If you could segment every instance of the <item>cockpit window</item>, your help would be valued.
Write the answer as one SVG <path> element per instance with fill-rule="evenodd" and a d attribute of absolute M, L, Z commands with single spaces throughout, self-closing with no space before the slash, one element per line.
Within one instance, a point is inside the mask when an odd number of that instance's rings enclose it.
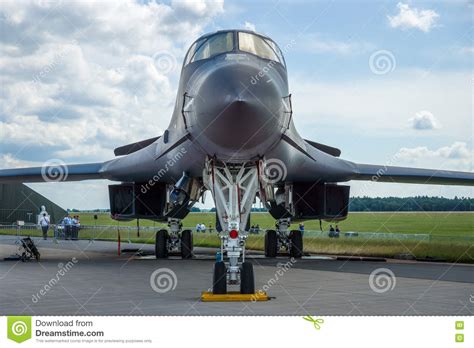
<path fill-rule="evenodd" d="M 272 41 L 266 40 L 259 36 L 250 33 L 244 32 L 239 32 L 239 50 L 251 53 L 263 58 L 279 62 L 282 64 L 284 64 L 283 58 L 281 53 L 277 46 Z"/>
<path fill-rule="evenodd" d="M 189 50 L 185 60 L 185 64 L 183 65 L 188 65 L 196 52 L 196 48 L 200 47 L 205 40 L 204 38 L 193 43 Z"/>
<path fill-rule="evenodd" d="M 277 55 L 281 64 L 285 65 L 285 63 L 282 52 L 281 51 L 279 48 L 273 41 L 265 39 L 265 43 L 266 41 L 271 47 Z"/>
<path fill-rule="evenodd" d="M 233 36 L 233 32 L 228 32 L 226 33 L 220 33 L 213 36 L 209 37 L 199 40 L 192 45 L 188 53 L 188 55 L 185 61 L 185 65 L 199 60 L 206 59 L 219 54 L 232 51 L 234 49 Z"/>
<path fill-rule="evenodd" d="M 234 43 L 234 34 L 233 30 L 228 32 L 222 32 L 200 39 L 193 43 L 188 52 L 185 61 L 184 66 L 196 61 L 210 58 L 219 54 L 234 51 L 236 45 Z M 282 53 L 276 44 L 271 40 L 252 33 L 244 32 L 238 32 L 238 49 L 241 51 L 250 53 L 262 58 L 278 62 L 285 66 L 285 62 Z"/>

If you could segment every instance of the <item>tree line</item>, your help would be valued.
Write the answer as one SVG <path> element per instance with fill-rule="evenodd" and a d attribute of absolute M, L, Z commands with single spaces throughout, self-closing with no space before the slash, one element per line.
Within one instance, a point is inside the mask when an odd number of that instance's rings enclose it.
<path fill-rule="evenodd" d="M 420 196 L 412 197 L 365 197 L 350 197 L 349 210 L 362 212 L 363 211 L 474 211 L 474 198 L 460 197 L 456 197 L 452 198 Z"/>

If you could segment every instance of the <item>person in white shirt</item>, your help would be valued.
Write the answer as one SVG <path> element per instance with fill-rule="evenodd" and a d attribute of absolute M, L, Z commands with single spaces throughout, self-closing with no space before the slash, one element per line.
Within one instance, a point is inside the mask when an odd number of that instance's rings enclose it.
<path fill-rule="evenodd" d="M 202 233 L 206 232 L 206 226 L 203 224 L 201 224 L 200 227 L 200 229 Z"/>
<path fill-rule="evenodd" d="M 45 214 L 47 213 L 43 213 L 43 215 L 40 220 L 40 225 L 42 229 L 43 237 L 44 240 L 48 239 L 47 238 L 47 233 L 49 228 L 50 222 L 49 217 Z"/>
<path fill-rule="evenodd" d="M 196 226 L 196 232 L 199 233 L 201 229 L 201 225 L 198 223 Z"/>

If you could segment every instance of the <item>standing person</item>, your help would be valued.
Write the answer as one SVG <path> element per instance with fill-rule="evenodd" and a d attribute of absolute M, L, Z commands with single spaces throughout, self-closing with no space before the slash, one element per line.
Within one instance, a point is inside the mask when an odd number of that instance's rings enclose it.
<path fill-rule="evenodd" d="M 299 229 L 301 233 L 302 237 L 304 234 L 304 223 L 300 223 L 299 225 Z"/>
<path fill-rule="evenodd" d="M 199 222 L 196 226 L 196 232 L 199 233 L 201 228 L 201 226 Z"/>
<path fill-rule="evenodd" d="M 331 225 L 330 224 L 329 236 L 330 238 L 334 237 L 335 231 L 334 227 Z"/>
<path fill-rule="evenodd" d="M 77 240 L 78 238 L 78 221 L 76 216 L 73 216 L 72 220 L 71 221 L 71 239 L 73 240 Z"/>
<path fill-rule="evenodd" d="M 206 228 L 205 224 L 202 223 L 200 226 L 200 229 L 202 233 L 205 233 L 206 232 Z"/>
<path fill-rule="evenodd" d="M 47 233 L 49 228 L 50 222 L 50 220 L 46 213 L 43 213 L 43 215 L 40 220 L 40 225 L 42 229 L 43 237 L 44 240 L 48 239 L 47 238 Z"/>
<path fill-rule="evenodd" d="M 338 226 L 339 225 L 336 225 L 335 232 L 335 237 L 338 238 L 340 234 L 340 230 Z"/>
<path fill-rule="evenodd" d="M 67 240 L 71 238 L 71 228 L 72 220 L 68 213 L 65 218 L 63 220 L 64 225 L 65 229 L 65 239 Z"/>

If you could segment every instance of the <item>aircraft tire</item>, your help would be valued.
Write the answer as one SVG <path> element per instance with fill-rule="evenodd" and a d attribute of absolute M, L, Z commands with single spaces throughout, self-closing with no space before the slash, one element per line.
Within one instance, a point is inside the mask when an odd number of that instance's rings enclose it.
<path fill-rule="evenodd" d="M 181 255 L 183 259 L 188 259 L 192 258 L 193 254 L 193 240 L 192 231 L 190 230 L 183 230 L 181 234 Z"/>
<path fill-rule="evenodd" d="M 227 292 L 227 272 L 225 264 L 223 261 L 220 261 L 215 263 L 214 267 L 213 278 L 213 294 L 226 294 Z"/>
<path fill-rule="evenodd" d="M 242 264 L 241 273 L 241 279 L 240 290 L 241 294 L 254 294 L 255 292 L 255 280 L 254 275 L 253 266 L 254 265 L 249 262 L 245 262 Z"/>
<path fill-rule="evenodd" d="M 167 239 L 168 241 L 168 231 L 163 229 L 159 230 L 156 234 L 155 241 L 155 256 L 158 260 L 159 259 L 167 258 L 168 256 Z"/>
<path fill-rule="evenodd" d="M 265 255 L 266 257 L 270 257 L 272 258 L 277 256 L 277 249 L 278 245 L 277 240 L 277 235 L 275 230 L 267 230 L 265 233 L 264 245 Z"/>
<path fill-rule="evenodd" d="M 301 231 L 297 230 L 292 230 L 290 233 L 291 246 L 290 249 L 290 256 L 296 258 L 301 258 L 303 254 L 303 240 L 302 236 Z"/>

